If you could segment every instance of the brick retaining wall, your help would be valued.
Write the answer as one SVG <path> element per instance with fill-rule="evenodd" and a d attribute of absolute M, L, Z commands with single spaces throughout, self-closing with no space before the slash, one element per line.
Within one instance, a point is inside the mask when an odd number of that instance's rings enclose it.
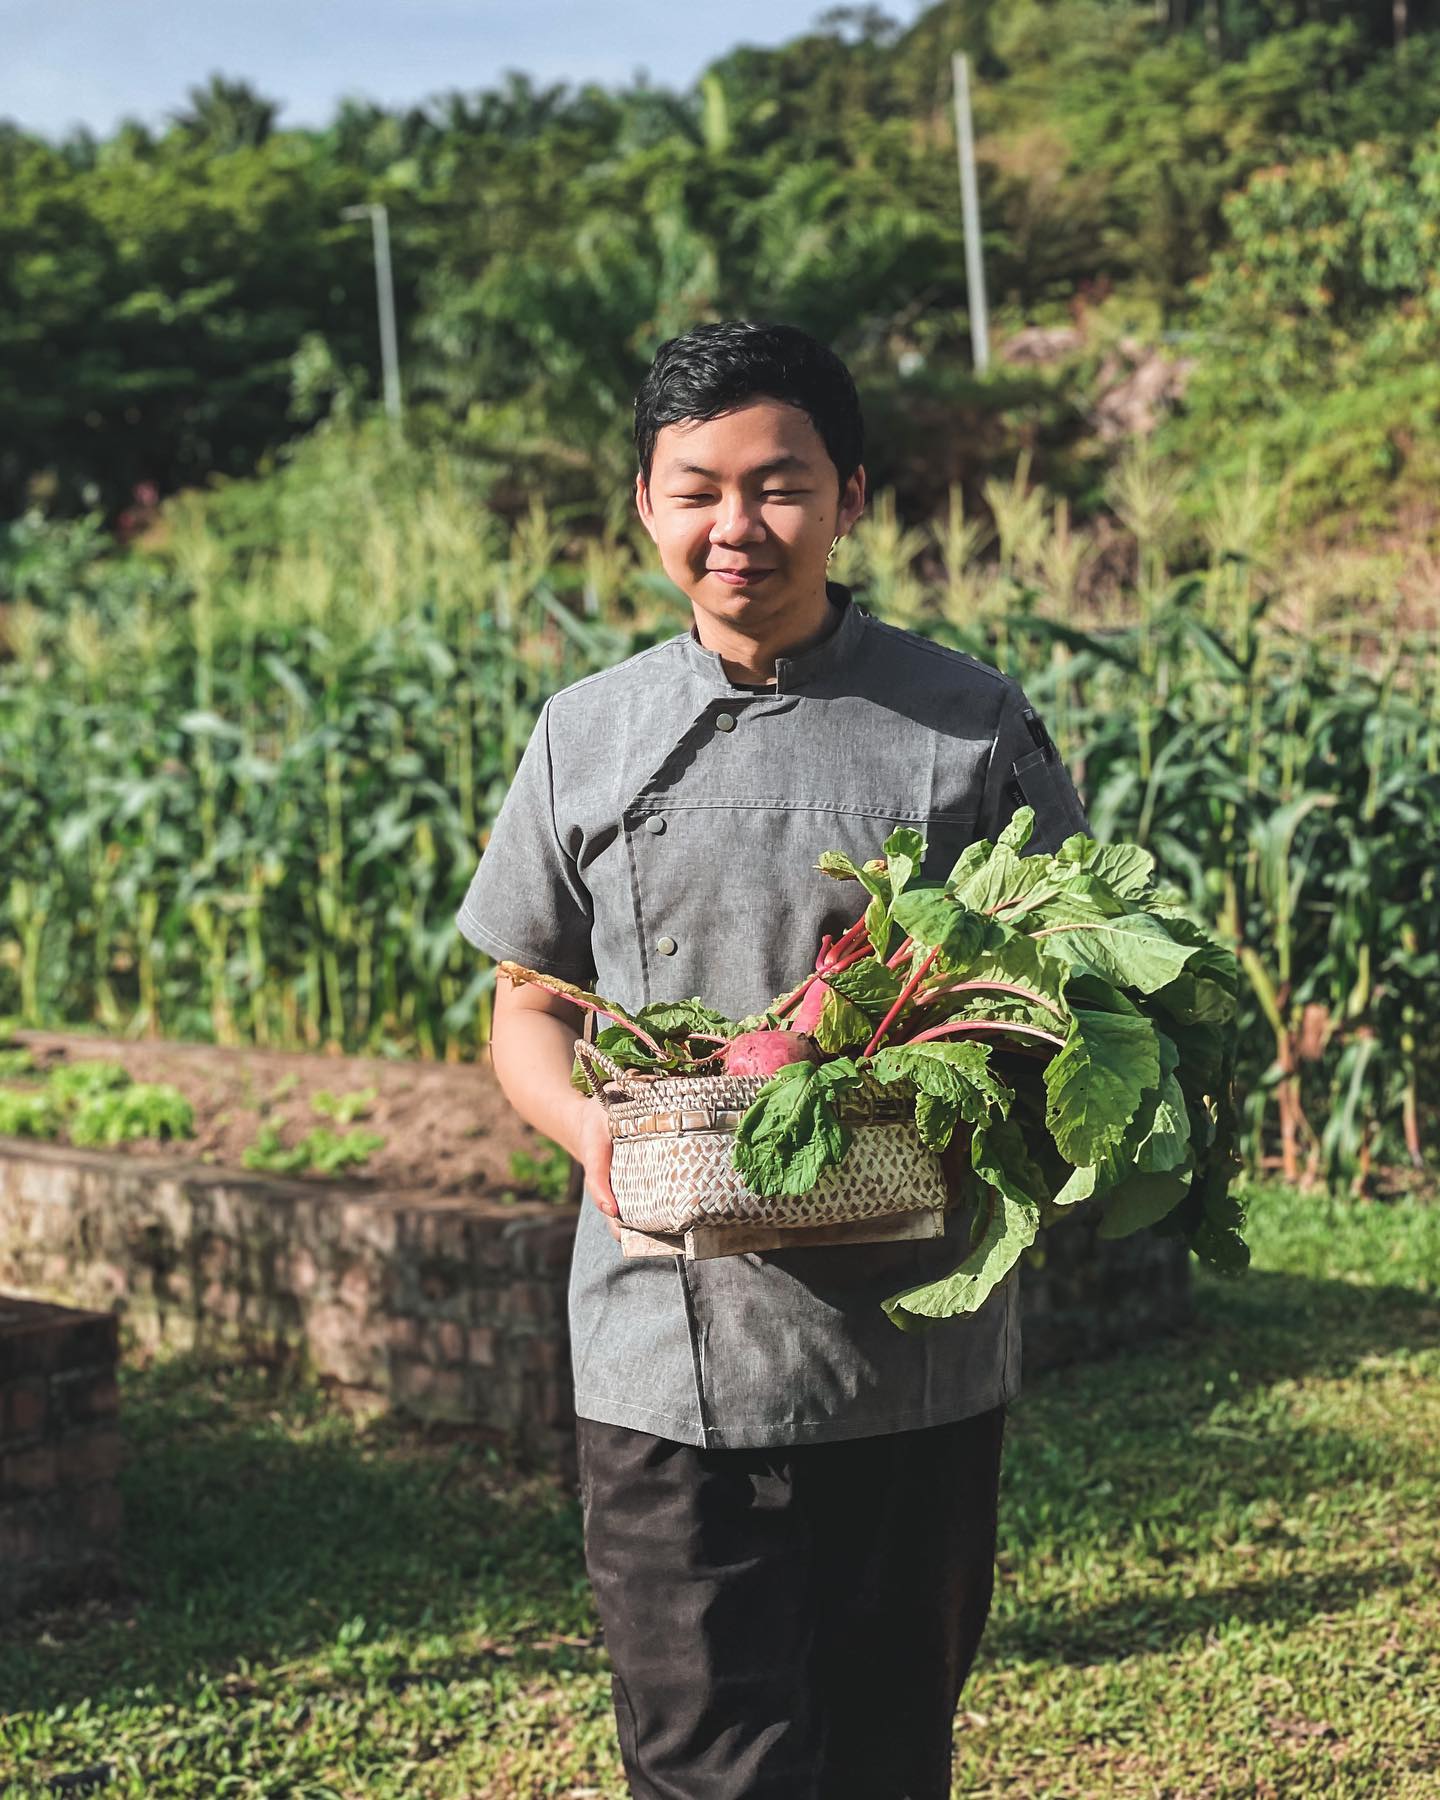
<path fill-rule="evenodd" d="M 296 1348 L 355 1405 L 391 1406 L 420 1419 L 464 1422 L 538 1462 L 569 1468 L 574 1444 L 564 1298 L 575 1218 L 571 1206 L 391 1198 L 338 1183 L 317 1184 L 160 1159 L 0 1139 L 0 1287 L 119 1314 L 139 1345 L 233 1344 L 269 1353 Z M 1044 1235 L 1045 1266 L 1022 1269 L 1024 1369 L 1034 1372 L 1172 1328 L 1190 1315 L 1188 1254 L 1178 1244 L 1144 1234 L 1108 1245 L 1095 1238 L 1095 1218 L 1082 1210 Z"/>
<path fill-rule="evenodd" d="M 123 1462 L 123 1442 L 116 1422 L 118 1322 L 113 1313 L 76 1310 L 0 1293 L 0 1621 L 38 1600 L 60 1601 L 113 1581 L 122 1507 L 116 1479 Z"/>

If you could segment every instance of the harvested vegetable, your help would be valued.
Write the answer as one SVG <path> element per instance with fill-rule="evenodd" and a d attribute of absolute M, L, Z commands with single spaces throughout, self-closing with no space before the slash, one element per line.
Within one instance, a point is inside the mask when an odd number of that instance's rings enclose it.
<path fill-rule="evenodd" d="M 1100 1236 L 1117 1238 L 1144 1228 L 1182 1237 L 1199 1257 L 1226 1273 L 1247 1266 L 1243 1210 L 1230 1189 L 1238 1169 L 1233 1081 L 1238 963 L 1233 953 L 1187 915 L 1179 890 L 1154 884 L 1154 861 L 1142 847 L 1071 835 L 1053 855 L 1023 855 L 1035 815 L 1022 807 L 999 838 L 970 844 L 942 883 L 916 879 L 927 846 L 918 832 L 902 827 L 885 840 L 883 856 L 858 866 L 836 851 L 819 858 L 824 873 L 859 882 L 871 897 L 861 917 L 836 940 L 823 940 L 813 973 L 755 1017 L 732 1022 L 695 1000 L 650 1004 L 632 1017 L 612 1002 L 507 962 L 504 973 L 563 993 L 607 1019 L 595 1042 L 624 1066 L 672 1075 L 733 1068 L 729 1053 L 743 1043 L 748 1067 L 769 1076 L 735 1130 L 732 1161 L 753 1192 L 802 1194 L 845 1155 L 850 1139 L 837 1105 L 869 1073 L 913 1100 L 916 1128 L 927 1147 L 946 1156 L 962 1198 L 977 1203 L 968 1253 L 951 1275 L 898 1293 L 883 1304 L 895 1325 L 912 1330 L 981 1306 L 1041 1231 L 1083 1200 L 1100 1206 Z M 591 1091 L 577 1062 L 574 1085 Z"/>

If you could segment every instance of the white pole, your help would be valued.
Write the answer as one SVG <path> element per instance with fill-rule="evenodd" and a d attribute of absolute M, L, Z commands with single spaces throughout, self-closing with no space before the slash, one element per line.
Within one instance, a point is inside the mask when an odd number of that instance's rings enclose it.
<path fill-rule="evenodd" d="M 369 216 L 372 226 L 381 352 L 384 403 L 386 412 L 398 427 L 402 410 L 393 280 L 388 229 L 388 211 L 383 203 L 368 203 L 344 209 L 342 217 L 352 219 Z"/>
<path fill-rule="evenodd" d="M 956 125 L 973 361 L 977 373 L 984 374 L 989 366 L 988 316 L 985 289 L 980 217 L 970 96 L 968 55 L 957 51 L 952 56 Z"/>

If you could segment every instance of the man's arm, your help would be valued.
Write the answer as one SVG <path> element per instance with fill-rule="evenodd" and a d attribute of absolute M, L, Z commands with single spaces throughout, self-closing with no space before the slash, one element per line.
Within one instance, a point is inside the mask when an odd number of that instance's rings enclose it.
<path fill-rule="evenodd" d="M 516 1112 L 529 1124 L 569 1152 L 582 1167 L 600 1212 L 608 1214 L 612 1235 L 619 1238 L 618 1209 L 610 1182 L 611 1140 L 604 1107 L 598 1097 L 581 1095 L 570 1082 L 576 1038 L 581 1035 L 584 1018 L 582 1008 L 532 983 L 515 985 L 502 975 L 497 980 L 490 1043 L 491 1063 L 503 1093 Z"/>

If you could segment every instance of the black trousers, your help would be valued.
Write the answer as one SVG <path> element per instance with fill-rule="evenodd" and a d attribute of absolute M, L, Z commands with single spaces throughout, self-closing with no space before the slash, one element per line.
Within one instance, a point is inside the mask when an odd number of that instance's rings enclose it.
<path fill-rule="evenodd" d="M 953 1714 L 985 1625 L 993 1590 L 997 1501 L 1005 1412 L 1004 1405 L 953 1424 L 845 1441 L 774 1449 L 698 1449 L 635 1430 L 579 1419 L 578 1444 L 586 1560 L 614 1672 L 612 1687 L 621 1752 L 634 1800 L 949 1800 Z"/>

